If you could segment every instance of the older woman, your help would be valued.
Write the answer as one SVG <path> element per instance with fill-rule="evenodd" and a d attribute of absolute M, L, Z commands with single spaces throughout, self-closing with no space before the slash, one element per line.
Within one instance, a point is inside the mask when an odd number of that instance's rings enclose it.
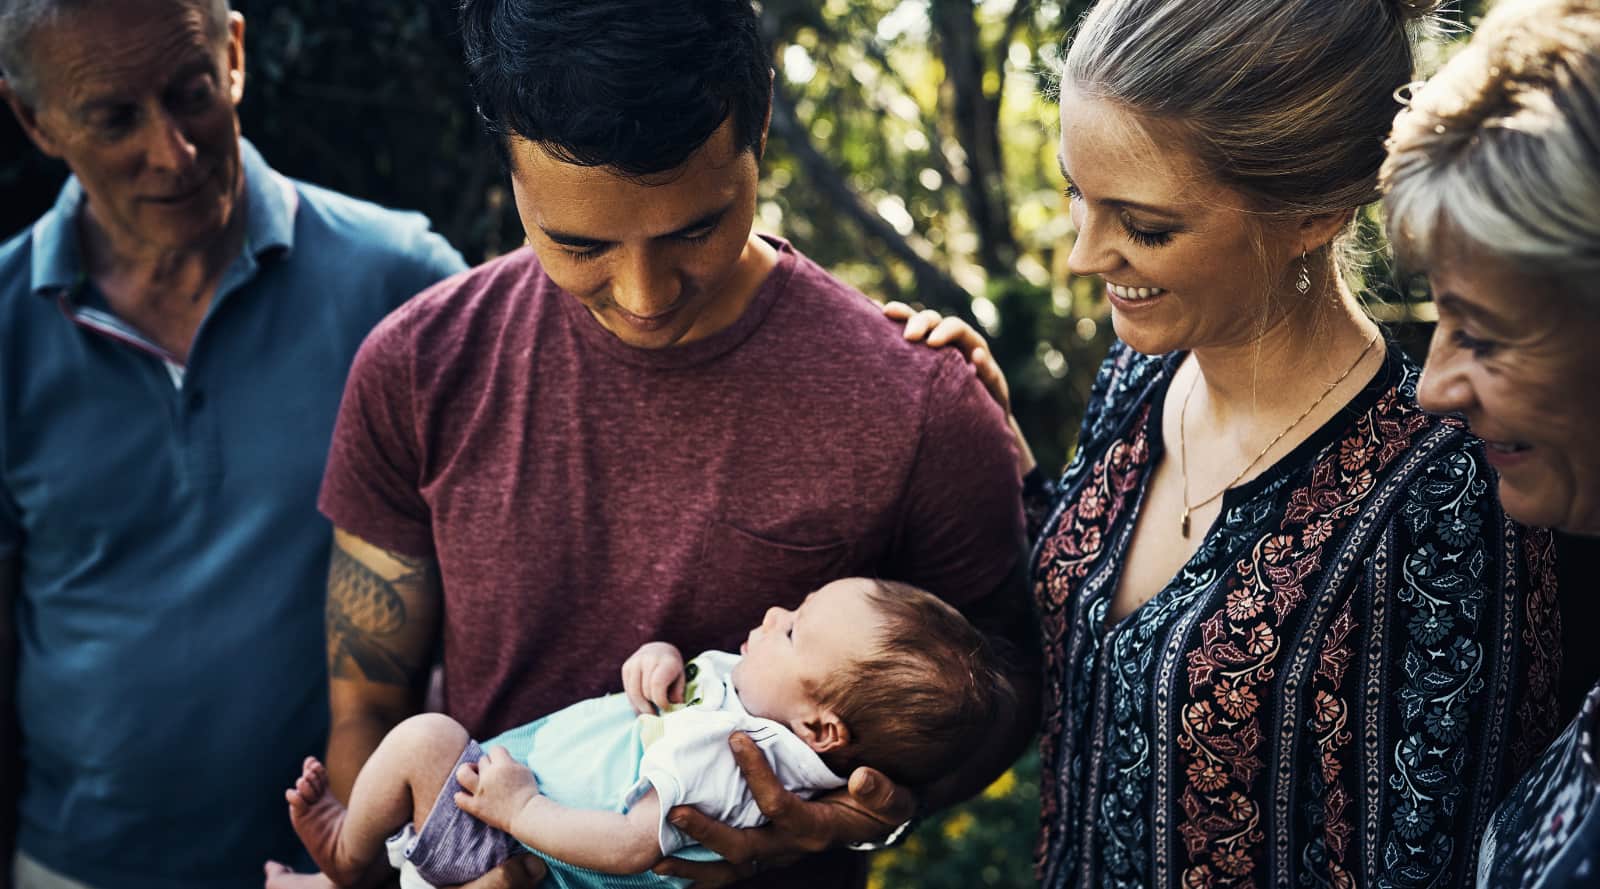
<path fill-rule="evenodd" d="M 1383 175 L 1391 234 L 1403 258 L 1428 274 L 1440 316 L 1419 396 L 1430 410 L 1458 412 L 1485 441 L 1506 511 L 1521 520 L 1590 535 L 1600 534 L 1600 246 L 1600 0 L 1500 0 L 1467 48 L 1412 98 L 1409 110 L 1398 119 Z M 1478 885 L 1498 887 L 1600 886 L 1600 686 L 1596 686 L 1580 714 L 1501 805 L 1484 840 Z"/>
<path fill-rule="evenodd" d="M 1380 335 L 1343 282 L 1338 244 L 1360 206 L 1373 199 L 1397 88 L 1412 78 L 1411 32 L 1427 9 L 1394 0 L 1100 0 L 1078 30 L 1062 73 L 1060 159 L 1077 234 L 1069 267 L 1103 279 L 1118 340 L 1096 380 L 1075 459 L 1056 484 L 1031 483 L 1030 511 L 1039 518 L 1032 573 L 1046 650 L 1041 877 L 1045 886 L 1458 886 L 1470 879 L 1490 807 L 1553 732 L 1553 586 L 1548 535 L 1527 533 L 1503 519 L 1484 449 L 1455 421 L 1428 415 L 1416 404 L 1417 367 Z M 963 346 L 1003 403 L 1005 384 L 969 327 L 900 309 L 908 337 Z"/>

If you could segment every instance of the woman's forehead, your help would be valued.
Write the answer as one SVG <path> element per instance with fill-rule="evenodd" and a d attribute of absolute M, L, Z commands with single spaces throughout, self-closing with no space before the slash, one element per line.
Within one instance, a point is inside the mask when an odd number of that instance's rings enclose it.
<path fill-rule="evenodd" d="M 1214 204 L 1223 187 L 1184 143 L 1178 127 L 1140 114 L 1113 101 L 1087 95 L 1075 90 L 1063 89 L 1061 100 L 1061 138 L 1058 158 L 1064 175 L 1087 195 L 1099 199 L 1177 208 L 1202 204 Z"/>

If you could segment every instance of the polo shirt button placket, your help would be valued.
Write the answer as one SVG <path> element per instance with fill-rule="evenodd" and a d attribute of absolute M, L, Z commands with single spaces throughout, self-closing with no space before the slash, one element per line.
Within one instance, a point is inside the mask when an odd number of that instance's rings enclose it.
<path fill-rule="evenodd" d="M 190 483 L 202 487 L 208 487 L 220 477 L 221 464 L 215 414 L 206 410 L 206 394 L 202 387 L 191 385 L 193 379 L 192 374 L 184 387 L 182 398 L 184 421 L 182 447 L 186 472 Z"/>

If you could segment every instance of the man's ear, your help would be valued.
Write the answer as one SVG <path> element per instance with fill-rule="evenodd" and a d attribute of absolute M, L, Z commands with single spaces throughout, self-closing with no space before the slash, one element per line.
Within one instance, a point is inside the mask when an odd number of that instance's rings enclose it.
<path fill-rule="evenodd" d="M 23 130 L 28 137 L 41 152 L 53 158 L 61 158 L 61 152 L 55 142 L 39 125 L 37 108 L 19 95 L 7 79 L 0 77 L 0 97 L 11 110 Z"/>
<path fill-rule="evenodd" d="M 758 162 L 764 158 L 773 113 L 775 74 L 775 69 L 769 69 L 769 94 L 768 103 L 763 123 L 757 154 Z"/>
<path fill-rule="evenodd" d="M 817 753 L 824 754 L 843 748 L 850 743 L 851 739 L 848 728 L 838 716 L 830 710 L 819 710 L 811 718 L 800 723 L 795 728 L 796 734 Z"/>
<path fill-rule="evenodd" d="M 232 104 L 236 107 L 242 101 L 245 83 L 245 20 L 240 12 L 230 12 L 228 26 L 229 32 L 228 59 L 228 89 Z"/>

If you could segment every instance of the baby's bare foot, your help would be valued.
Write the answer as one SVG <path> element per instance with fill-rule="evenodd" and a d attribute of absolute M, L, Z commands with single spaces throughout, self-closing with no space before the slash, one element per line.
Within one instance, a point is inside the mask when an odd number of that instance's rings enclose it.
<path fill-rule="evenodd" d="M 313 756 L 304 760 L 302 774 L 293 786 L 286 791 L 292 825 L 313 860 L 330 880 L 340 886 L 355 886 L 363 884 L 370 869 L 358 862 L 341 860 L 338 850 L 340 834 L 348 811 L 329 791 L 326 767 Z"/>

